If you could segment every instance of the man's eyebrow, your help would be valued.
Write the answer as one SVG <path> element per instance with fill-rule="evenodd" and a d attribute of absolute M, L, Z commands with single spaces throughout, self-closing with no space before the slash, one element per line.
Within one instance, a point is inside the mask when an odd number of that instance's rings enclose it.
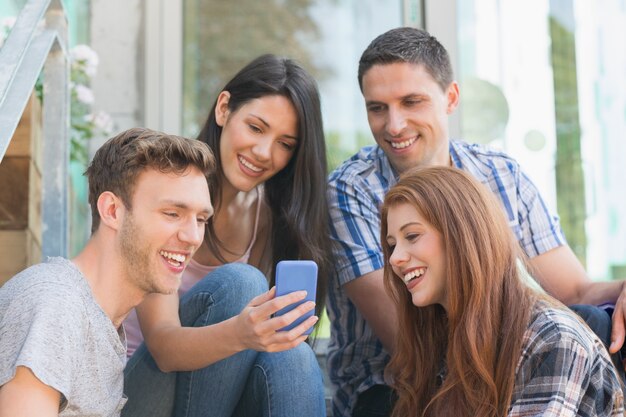
<path fill-rule="evenodd" d="M 174 206 L 180 208 L 186 209 L 190 207 L 185 203 L 178 200 L 166 199 L 160 201 L 162 204 Z"/>
<path fill-rule="evenodd" d="M 173 206 L 182 209 L 187 210 L 191 209 L 189 205 L 183 202 L 177 200 L 173 200 L 165 199 L 160 202 L 166 205 Z M 211 214 L 213 213 L 213 209 L 209 207 L 206 207 L 202 210 L 201 211 L 202 213 Z"/>
<path fill-rule="evenodd" d="M 427 94 L 421 93 L 411 93 L 402 97 L 402 100 L 417 98 L 423 98 L 428 96 Z"/>
<path fill-rule="evenodd" d="M 427 94 L 415 92 L 414 93 L 410 93 L 400 97 L 399 100 L 401 101 L 409 99 L 422 98 L 427 98 L 428 96 Z M 366 105 L 386 105 L 386 103 L 381 101 L 373 100 L 366 100 Z"/>

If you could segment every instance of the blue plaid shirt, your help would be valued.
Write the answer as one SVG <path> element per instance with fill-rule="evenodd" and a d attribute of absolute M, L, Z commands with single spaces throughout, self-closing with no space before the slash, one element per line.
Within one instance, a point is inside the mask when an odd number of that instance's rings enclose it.
<path fill-rule="evenodd" d="M 328 354 L 329 375 L 336 391 L 333 400 L 333 412 L 335 416 L 349 416 L 355 404 L 357 395 L 376 384 L 385 384 L 383 372 L 389 358 L 381 343 L 342 289 L 344 284 L 383 267 L 383 257 L 380 242 L 380 208 L 385 194 L 397 181 L 397 176 L 384 153 L 377 145 L 364 148 L 329 175 L 329 202 L 332 221 L 331 232 L 335 244 L 336 272 L 329 286 L 327 309 L 331 323 L 331 338 Z M 498 196 L 509 220 L 509 224 L 527 255 L 532 258 L 566 243 L 559 225 L 558 217 L 549 211 L 535 186 L 522 170 L 517 162 L 502 152 L 491 150 L 480 145 L 451 140 L 450 145 L 451 160 L 455 166 L 472 174 Z"/>

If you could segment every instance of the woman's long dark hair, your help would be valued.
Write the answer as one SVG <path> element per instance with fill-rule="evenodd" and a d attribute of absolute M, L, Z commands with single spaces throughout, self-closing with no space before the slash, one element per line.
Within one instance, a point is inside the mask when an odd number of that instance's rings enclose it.
<path fill-rule="evenodd" d="M 268 96 L 283 96 L 292 103 L 298 117 L 298 145 L 295 153 L 285 168 L 264 183 L 265 201 L 271 212 L 271 238 L 272 263 L 269 277 L 270 285 L 274 284 L 276 263 L 281 260 L 298 259 L 313 259 L 319 267 L 316 309 L 317 315 L 321 314 L 324 304 L 328 277 L 331 272 L 328 204 L 326 196 L 326 153 L 319 94 L 315 80 L 295 61 L 268 54 L 255 59 L 239 71 L 221 90 L 230 92 L 228 108 L 232 114 L 249 101 Z M 215 119 L 216 100 L 200 133 L 198 139 L 208 144 L 215 154 L 219 174 L 212 177 L 210 188 L 211 198 L 218 210 L 223 177 L 221 173 L 220 140 L 222 129 Z M 222 262 L 221 248 L 212 223 L 208 223 L 206 244 Z"/>

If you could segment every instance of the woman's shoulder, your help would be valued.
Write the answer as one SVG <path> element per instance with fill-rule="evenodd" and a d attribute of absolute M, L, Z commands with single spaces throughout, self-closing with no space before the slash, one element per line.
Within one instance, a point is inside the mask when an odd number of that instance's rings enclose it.
<path fill-rule="evenodd" d="M 529 325 L 524 336 L 523 350 L 526 354 L 530 351 L 547 351 L 557 348 L 585 351 L 590 356 L 594 356 L 604 347 L 600 340 L 578 315 L 566 307 L 553 304 L 546 300 L 538 300 L 534 306 Z"/>
<path fill-rule="evenodd" d="M 604 416 L 623 415 L 623 396 L 618 375 L 603 344 L 573 311 L 548 300 L 541 300 L 534 306 L 532 317 L 525 335 L 522 354 L 516 370 L 515 383 L 509 416 L 536 415 L 559 415 L 563 409 L 594 411 L 593 415 Z"/>

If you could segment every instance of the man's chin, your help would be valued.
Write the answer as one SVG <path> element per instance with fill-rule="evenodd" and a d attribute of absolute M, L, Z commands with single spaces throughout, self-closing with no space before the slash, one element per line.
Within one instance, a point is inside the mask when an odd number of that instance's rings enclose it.
<path fill-rule="evenodd" d="M 149 285 L 144 285 L 143 291 L 147 294 L 157 294 L 168 295 L 173 294 L 177 292 L 180 286 L 181 278 L 179 277 L 174 278 L 170 276 L 161 280 L 162 281 L 158 282 L 145 283 Z"/>
<path fill-rule="evenodd" d="M 173 294 L 177 292 L 180 286 L 181 282 L 181 278 L 179 275 L 175 280 L 175 282 L 168 282 L 167 285 L 164 285 L 160 287 L 162 288 L 158 288 L 158 293 L 166 295 Z M 167 280 L 171 281 L 171 278 Z"/>

